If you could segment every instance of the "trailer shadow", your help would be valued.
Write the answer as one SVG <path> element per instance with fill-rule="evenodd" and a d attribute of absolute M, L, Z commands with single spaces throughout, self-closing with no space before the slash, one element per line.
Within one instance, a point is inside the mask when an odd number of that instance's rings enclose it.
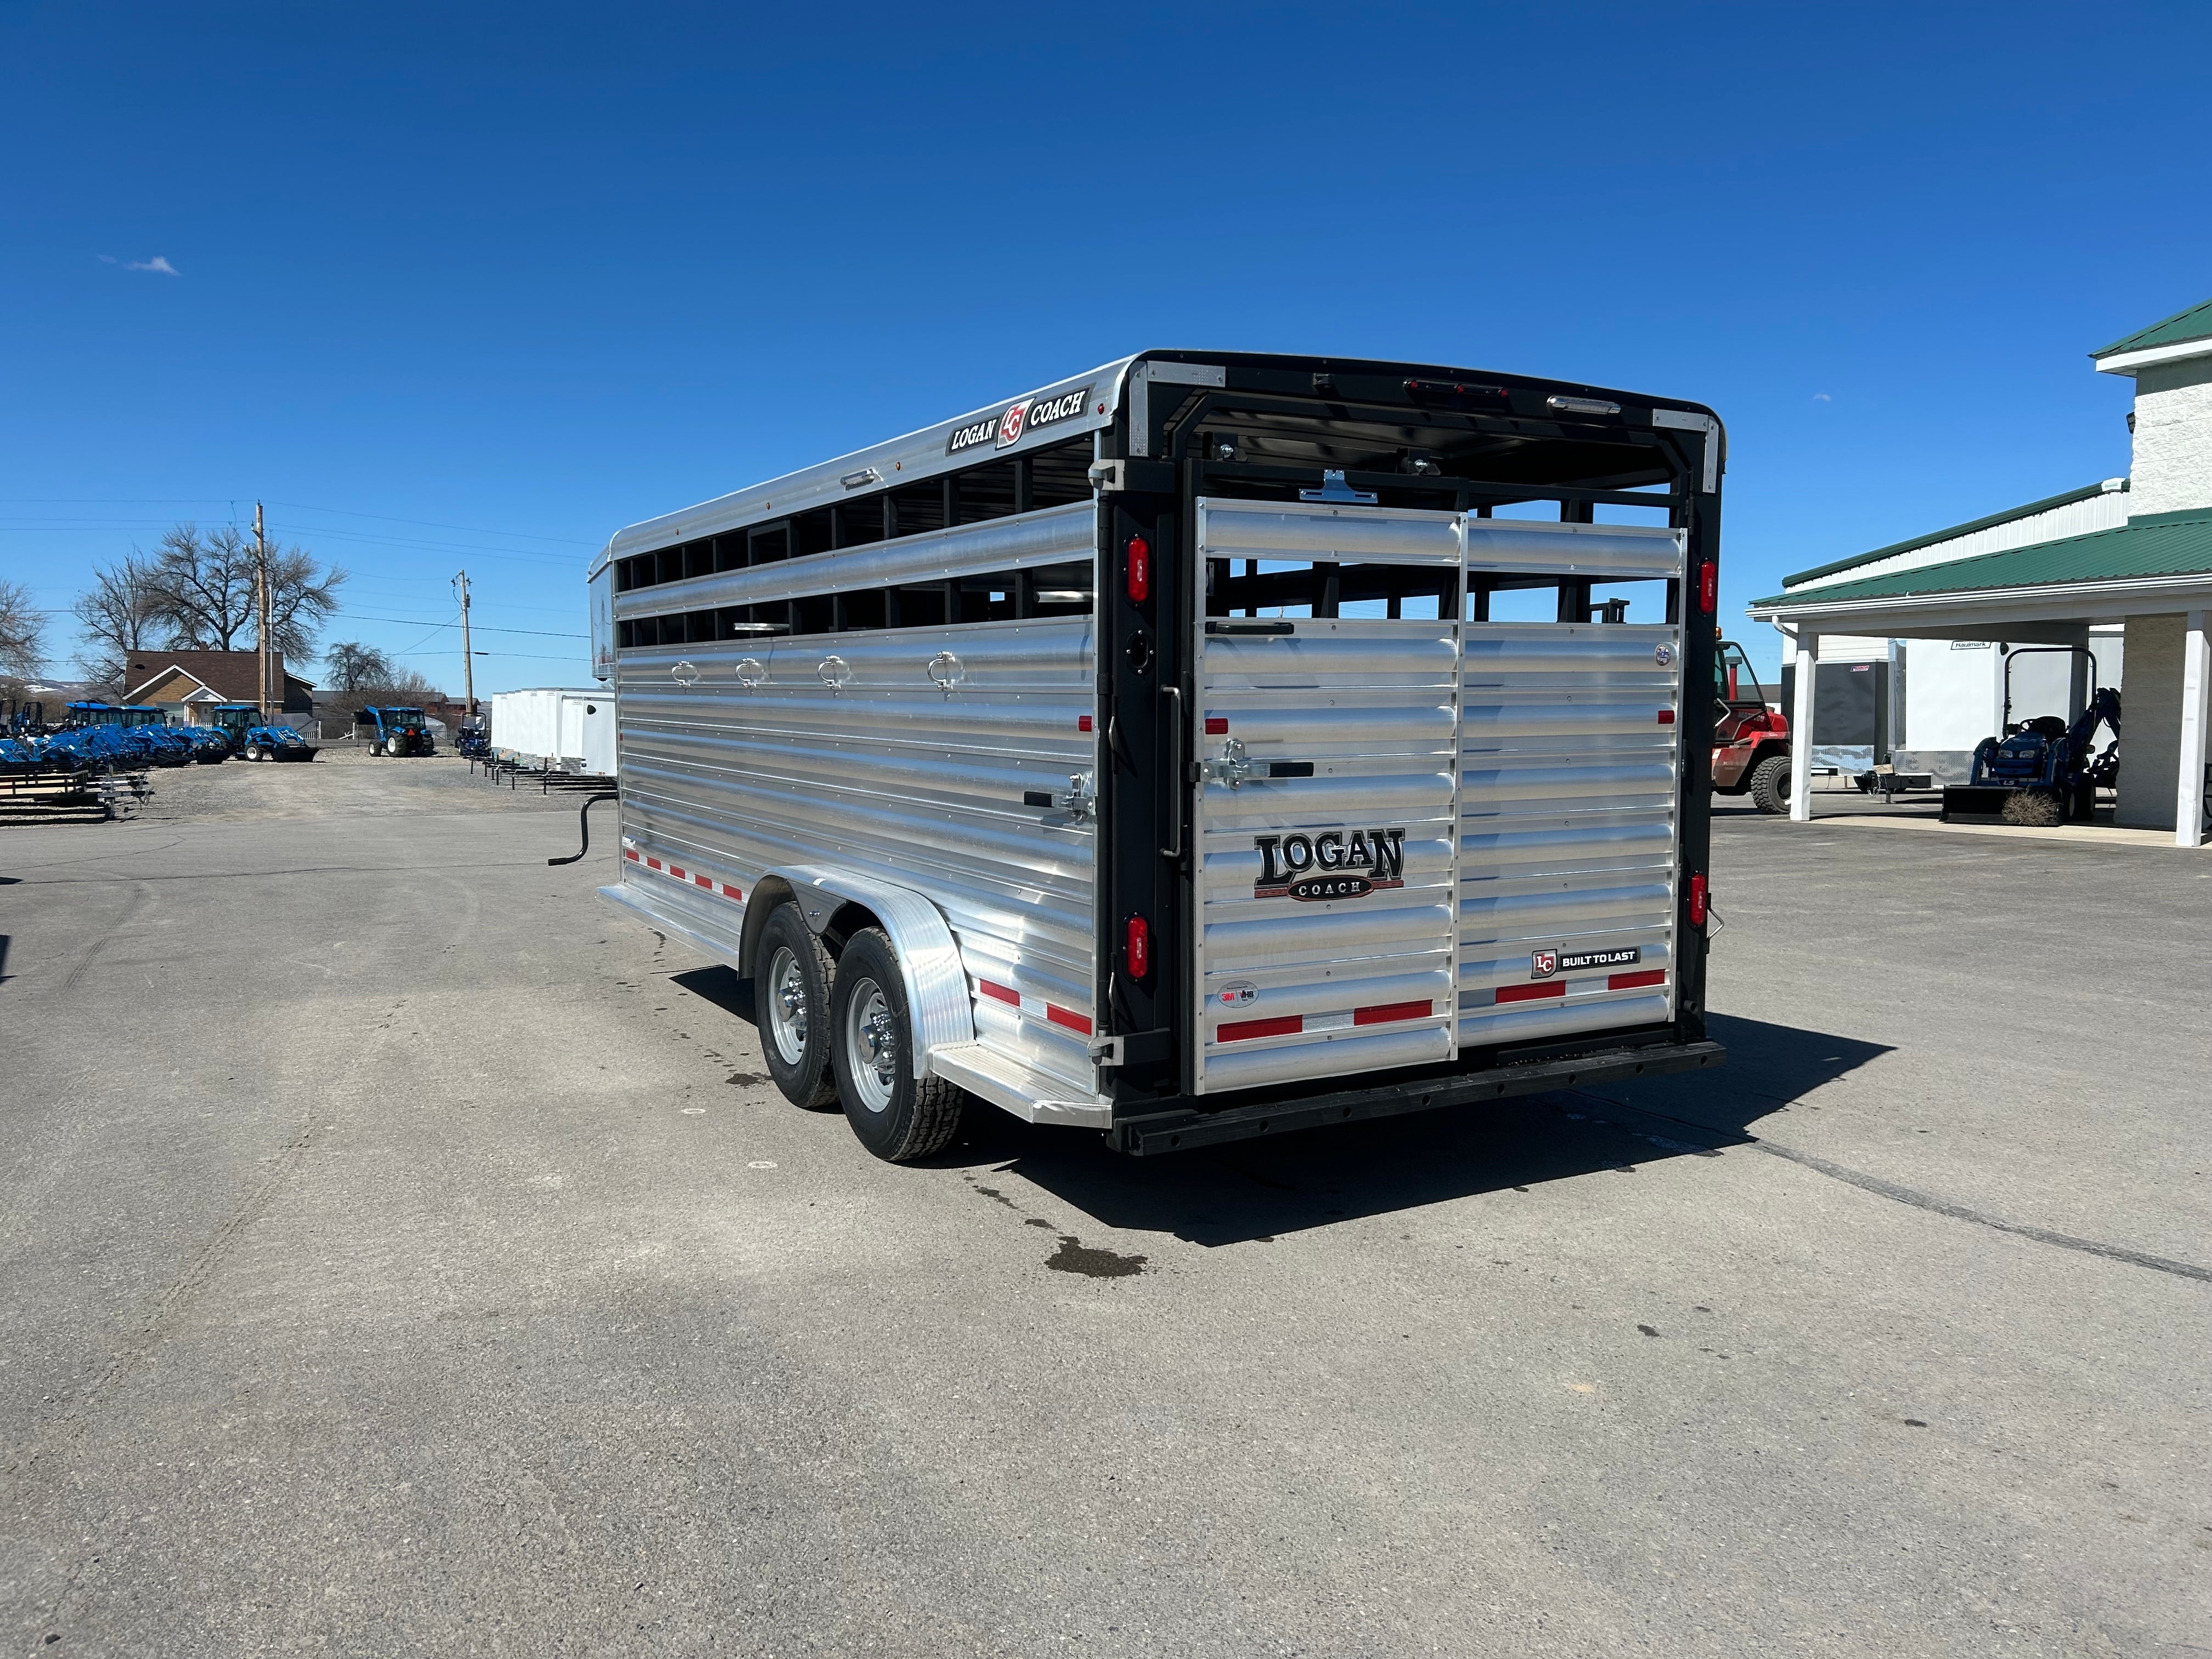
<path fill-rule="evenodd" d="M 1115 1155 L 1085 1132 L 1036 1127 L 994 1111 L 971 1112 L 961 1139 L 938 1164 L 1008 1169 L 1103 1225 L 1126 1231 L 1165 1233 L 1206 1247 L 1254 1241 L 1485 1194 L 1527 1190 L 1546 1182 L 1606 1173 L 1626 1176 L 1662 1158 L 1717 1155 L 1724 1146 L 1747 1143 L 1757 1121 L 1890 1050 L 1886 1046 L 1762 1021 L 1714 1016 L 1711 1034 L 1730 1048 L 1729 1066 L 1719 1071 L 1516 1098 L 1476 1108 L 1408 1115 L 1142 1160 Z"/>
<path fill-rule="evenodd" d="M 944 1169 L 1007 1169 L 1100 1224 L 1123 1231 L 1164 1233 L 1206 1247 L 1249 1242 L 1489 1193 L 1525 1190 L 1547 1182 L 1608 1172 L 1626 1176 L 1662 1158 L 1707 1156 L 1752 1139 L 1752 1125 L 1891 1050 L 1887 1045 L 1754 1019 L 1711 1015 L 1710 1034 L 1729 1047 L 1729 1064 L 1718 1070 L 1524 1097 L 1475 1107 L 1384 1119 L 1144 1159 L 1114 1153 L 1091 1131 L 1034 1126 L 982 1106 L 969 1110 L 956 1144 L 929 1164 Z M 755 1021 L 750 985 L 724 966 L 672 975 L 673 982 L 750 1024 Z"/>

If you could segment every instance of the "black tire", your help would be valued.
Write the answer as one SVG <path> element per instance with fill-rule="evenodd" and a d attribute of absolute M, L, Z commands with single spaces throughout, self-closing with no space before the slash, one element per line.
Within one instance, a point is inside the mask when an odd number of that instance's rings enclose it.
<path fill-rule="evenodd" d="M 1747 793 L 1760 813 L 1782 816 L 1789 811 L 1790 785 L 1790 760 L 1788 755 L 1771 755 L 1756 763 L 1747 783 Z"/>
<path fill-rule="evenodd" d="M 2065 803 L 2061 791 L 2050 788 L 2023 788 L 2009 792 L 2000 808 L 1999 817 L 2002 823 L 2026 827 L 2050 827 L 2060 824 L 2065 818 Z"/>
<path fill-rule="evenodd" d="M 768 1072 L 783 1094 L 795 1104 L 808 1109 L 826 1109 L 836 1103 L 837 1093 L 830 1066 L 831 990 L 836 966 L 793 903 L 786 902 L 773 912 L 757 944 L 753 988 L 755 1013 Z"/>
<path fill-rule="evenodd" d="M 913 1030 L 902 972 L 889 938 L 878 929 L 866 929 L 849 939 L 839 961 L 831 1004 L 830 1045 L 839 1098 L 856 1136 L 874 1155 L 895 1164 L 925 1158 L 942 1150 L 957 1134 L 965 1100 L 963 1092 L 942 1078 L 916 1079 L 913 1074 Z"/>

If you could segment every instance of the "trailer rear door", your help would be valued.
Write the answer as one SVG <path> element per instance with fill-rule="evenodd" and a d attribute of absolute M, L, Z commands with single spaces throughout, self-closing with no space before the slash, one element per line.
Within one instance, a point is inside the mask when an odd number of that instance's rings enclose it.
<path fill-rule="evenodd" d="M 1206 618 L 1206 572 L 1224 558 L 1256 571 L 1303 565 L 1430 565 L 1449 574 L 1455 593 L 1464 541 L 1455 514 L 1336 505 L 1301 506 L 1202 499 L 1197 503 L 1196 690 L 1188 738 L 1201 775 L 1194 793 L 1193 985 L 1198 1000 L 1193 1093 L 1318 1079 L 1452 1058 L 1457 1047 L 1460 625 L 1455 605 L 1424 619 L 1291 617 Z"/>

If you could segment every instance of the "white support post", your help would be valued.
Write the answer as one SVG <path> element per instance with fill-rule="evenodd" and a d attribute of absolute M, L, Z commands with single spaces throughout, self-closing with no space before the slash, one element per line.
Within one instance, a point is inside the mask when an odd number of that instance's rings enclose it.
<path fill-rule="evenodd" d="M 2212 612 L 2198 610 L 2186 613 L 2183 647 L 2179 755 L 2176 813 L 2176 845 L 2193 848 L 2202 845 L 2208 748 L 2208 721 L 2212 720 L 2212 708 L 2208 708 L 2208 693 L 2212 691 L 2212 641 L 2208 641 L 2208 620 L 2212 620 Z"/>
<path fill-rule="evenodd" d="M 1813 720 L 1819 635 L 1801 627 L 1796 637 L 1794 706 L 1790 713 L 1790 817 L 1794 822 L 1810 822 Z"/>

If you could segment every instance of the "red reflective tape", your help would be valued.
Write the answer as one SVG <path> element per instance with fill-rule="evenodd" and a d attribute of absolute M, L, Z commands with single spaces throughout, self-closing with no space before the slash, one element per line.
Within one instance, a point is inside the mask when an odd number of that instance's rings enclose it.
<path fill-rule="evenodd" d="M 704 875 L 694 875 L 692 878 L 696 885 L 710 890 L 715 885 L 711 878 Z"/>
<path fill-rule="evenodd" d="M 723 884 L 720 890 L 723 896 L 734 901 L 742 901 L 743 896 L 741 890 L 735 886 L 726 884 Z"/>
<path fill-rule="evenodd" d="M 1676 719 L 1675 711 L 1671 708 L 1661 708 L 1656 713 L 1656 724 L 1662 726 L 1670 726 L 1674 724 Z"/>
<path fill-rule="evenodd" d="M 1356 1009 L 1353 1014 L 1354 1025 L 1367 1025 L 1427 1018 L 1433 1012 L 1433 1003 L 1431 999 L 1385 1005 L 1376 1005 Z"/>
<path fill-rule="evenodd" d="M 676 879 L 682 880 L 685 878 L 686 873 L 682 867 L 671 865 L 667 872 Z"/>
<path fill-rule="evenodd" d="M 623 856 L 633 861 L 637 861 L 641 858 L 640 854 L 635 848 L 625 848 Z"/>
<path fill-rule="evenodd" d="M 1303 1028 L 1303 1017 L 1291 1016 L 1249 1021 L 1222 1024 L 1217 1030 L 1218 1040 L 1224 1042 L 1244 1040 L 1299 1033 Z"/>
<path fill-rule="evenodd" d="M 1499 988 L 1496 994 L 1496 1000 L 1500 1003 L 1523 1001 L 1564 996 L 1566 988 L 1564 981 L 1554 981 L 1550 982 L 1512 985 Z"/>
<path fill-rule="evenodd" d="M 1047 1018 L 1049 1022 L 1087 1036 L 1092 1031 L 1092 1022 L 1089 1018 L 1056 1005 L 1047 1004 Z"/>
<path fill-rule="evenodd" d="M 657 872 L 664 867 L 661 861 L 656 858 L 648 858 L 645 860 L 648 867 Z"/>
<path fill-rule="evenodd" d="M 1608 977 L 1607 988 L 1616 990 L 1658 985 L 1665 982 L 1666 970 L 1655 969 L 1612 975 Z"/>
<path fill-rule="evenodd" d="M 1013 988 L 990 981 L 979 980 L 978 986 L 982 994 L 995 1000 L 1018 1006 L 1020 1002 L 1020 994 Z"/>
<path fill-rule="evenodd" d="M 1206 735 L 1225 735 L 1229 730 L 1228 718 L 1222 716 L 1206 717 L 1204 725 L 1204 730 Z"/>

